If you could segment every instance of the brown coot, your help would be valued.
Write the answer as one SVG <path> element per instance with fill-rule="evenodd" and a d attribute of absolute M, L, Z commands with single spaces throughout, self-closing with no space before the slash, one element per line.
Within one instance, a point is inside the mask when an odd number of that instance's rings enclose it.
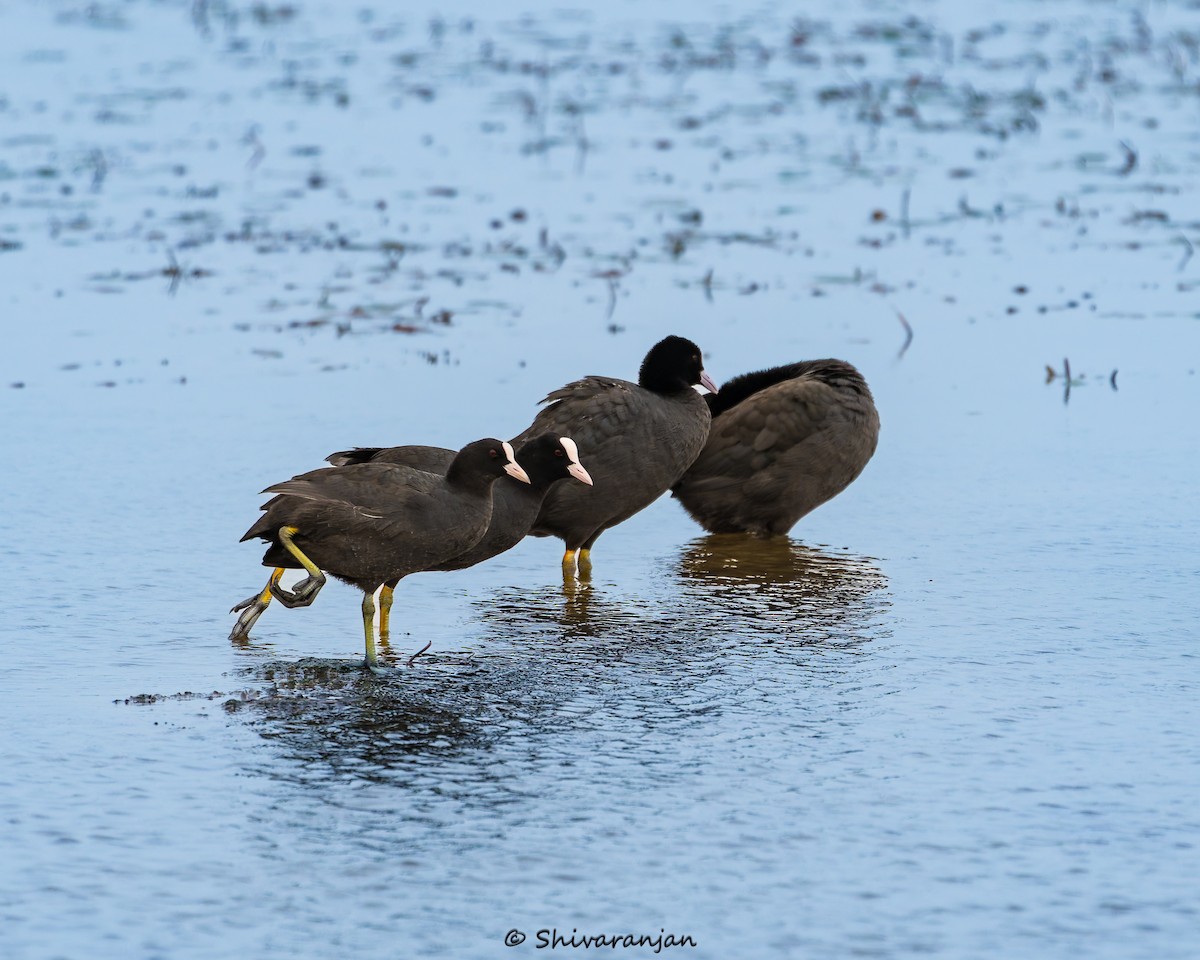
<path fill-rule="evenodd" d="M 826 359 L 791 364 L 740 376 L 726 383 L 717 395 L 706 397 L 713 417 L 711 431 L 702 453 L 673 488 L 673 494 L 700 525 L 712 533 L 744 532 L 763 537 L 786 534 L 801 517 L 841 492 L 860 474 L 876 449 L 880 423 L 870 390 L 858 370 L 845 361 Z"/>
<path fill-rule="evenodd" d="M 251 624 L 266 605 L 266 593 L 289 607 L 309 605 L 326 580 L 322 570 L 363 590 L 362 608 L 367 667 L 378 669 L 373 630 L 375 591 L 386 584 L 393 586 L 403 577 L 458 556 L 479 540 L 487 530 L 492 508 L 492 483 L 506 474 L 528 483 L 528 477 L 516 461 L 510 444 L 490 438 L 470 443 L 459 451 L 443 476 L 395 464 L 373 463 L 318 469 L 265 489 L 278 495 L 263 505 L 264 514 L 241 539 L 259 538 L 271 542 L 261 562 L 275 569 L 263 593 L 236 607 Z M 304 568 L 309 575 L 289 590 L 279 585 L 280 568 Z"/>
<path fill-rule="evenodd" d="M 650 504 L 676 482 L 702 449 L 711 423 L 708 407 L 693 385 L 701 385 L 715 393 L 716 386 L 703 369 L 700 349 L 689 340 L 671 335 L 653 346 L 641 365 L 638 382 L 595 376 L 579 379 L 553 392 L 542 401 L 547 405 L 528 428 L 512 441 L 516 446 L 541 433 L 568 434 L 584 449 L 594 485 L 560 484 L 549 491 L 529 533 L 536 536 L 557 536 L 564 541 L 563 573 L 568 577 L 590 570 L 590 549 L 603 531 L 625 520 Z"/>

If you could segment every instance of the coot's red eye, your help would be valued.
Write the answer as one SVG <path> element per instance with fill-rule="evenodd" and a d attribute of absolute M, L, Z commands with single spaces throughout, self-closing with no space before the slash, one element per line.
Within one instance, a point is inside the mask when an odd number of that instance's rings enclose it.
<path fill-rule="evenodd" d="M 562 457 L 565 455 L 564 451 L 560 448 L 556 448 L 553 454 L 557 457 Z"/>
<path fill-rule="evenodd" d="M 498 458 L 499 454 L 495 448 L 491 448 L 489 451 L 489 456 L 493 459 Z"/>

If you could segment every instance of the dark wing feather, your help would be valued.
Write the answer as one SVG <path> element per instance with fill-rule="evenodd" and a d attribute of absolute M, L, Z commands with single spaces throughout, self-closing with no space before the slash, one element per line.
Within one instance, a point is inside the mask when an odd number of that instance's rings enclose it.
<path fill-rule="evenodd" d="M 517 446 L 542 432 L 570 436 L 578 445 L 581 457 L 593 479 L 593 486 L 558 484 L 547 494 L 531 533 L 560 536 L 571 549 L 586 545 L 601 532 L 646 507 L 674 483 L 702 449 L 711 417 L 700 395 L 691 389 L 663 396 L 621 379 L 589 376 L 558 389 L 546 397 L 547 404 L 530 426 L 512 442 Z"/>
<path fill-rule="evenodd" d="M 337 502 L 385 513 L 404 507 L 409 500 L 417 500 L 428 495 L 444 482 L 443 476 L 396 464 L 380 463 L 367 463 L 341 467 L 327 467 L 305 473 L 266 488 L 263 492 L 271 492 L 312 501 Z"/>
<path fill-rule="evenodd" d="M 336 467 L 363 463 L 387 463 L 405 466 L 429 472 L 444 474 L 456 455 L 456 451 L 440 447 L 417 445 L 406 445 L 385 448 L 373 447 L 358 447 L 343 451 L 338 451 L 325 459 Z"/>
<path fill-rule="evenodd" d="M 673 491 L 696 520 L 715 533 L 742 530 L 763 534 L 786 532 L 800 517 L 837 494 L 857 477 L 875 450 L 879 420 L 869 393 L 854 369 L 838 361 L 836 369 L 811 365 L 799 376 L 762 387 L 716 417 L 704 450 Z M 855 377 L 846 377 L 842 368 L 849 368 Z"/>

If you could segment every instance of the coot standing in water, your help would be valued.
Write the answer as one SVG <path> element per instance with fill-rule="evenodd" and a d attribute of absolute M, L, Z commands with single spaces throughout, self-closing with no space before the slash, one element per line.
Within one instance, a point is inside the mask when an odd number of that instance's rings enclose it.
<path fill-rule="evenodd" d="M 706 397 L 714 420 L 702 453 L 673 487 L 673 494 L 698 523 L 711 533 L 747 532 L 760 538 L 786 534 L 801 517 L 844 490 L 862 471 L 876 449 L 880 423 L 871 392 L 858 370 L 842 360 L 826 359 L 791 364 L 740 376 L 726 383 L 717 395 Z"/>
<path fill-rule="evenodd" d="M 428 568 L 432 571 L 461 570 L 482 562 L 510 549 L 526 536 L 549 489 L 560 480 L 572 478 L 589 485 L 593 482 L 579 460 L 577 447 L 570 438 L 544 435 L 528 442 L 516 451 L 516 457 L 530 479 L 528 483 L 504 476 L 492 487 L 492 511 L 485 535 L 464 553 Z M 359 447 L 333 453 L 325 459 L 337 467 L 369 463 L 392 463 L 436 474 L 445 474 L 457 452 L 448 448 L 419 445 L 407 445 L 385 448 Z M 269 585 L 261 593 L 237 604 L 231 612 L 243 611 L 230 635 L 231 641 L 243 640 L 269 604 L 272 595 Z M 387 641 L 390 630 L 390 612 L 394 584 L 386 584 L 380 594 L 379 640 Z M 284 571 L 279 567 L 272 576 L 277 581 Z"/>
<path fill-rule="evenodd" d="M 362 610 L 367 667 L 379 669 L 374 640 L 374 593 L 387 583 L 393 586 L 403 577 L 451 559 L 473 546 L 486 532 L 492 511 L 492 483 L 506 474 L 528 483 L 529 479 L 516 461 L 510 443 L 488 438 L 464 446 L 442 476 L 395 464 L 373 463 L 318 469 L 272 486 L 265 491 L 278 494 L 262 507 L 264 513 L 241 539 L 259 538 L 271 542 L 261 563 L 276 568 L 263 593 L 240 604 L 242 619 L 252 623 L 265 606 L 267 593 L 288 607 L 309 606 L 325 582 L 324 571 L 363 590 Z M 303 568 L 308 576 L 289 590 L 279 584 L 281 568 Z"/>
<path fill-rule="evenodd" d="M 509 550 L 527 535 L 548 492 L 561 480 L 573 478 L 588 486 L 592 486 L 592 479 L 581 463 L 577 445 L 571 438 L 544 434 L 516 447 L 516 457 L 530 478 L 528 484 L 502 479 L 493 489 L 493 509 L 488 529 L 484 536 L 466 552 L 429 569 L 443 571 L 466 569 Z M 444 472 L 453 458 L 455 451 L 439 447 L 413 445 L 385 448 L 358 448 L 333 454 L 326 459 L 336 466 L 370 462 L 403 464 L 436 473 Z"/>
<path fill-rule="evenodd" d="M 597 376 L 584 377 L 550 393 L 542 402 L 547 404 L 530 426 L 512 441 L 519 446 L 531 437 L 546 433 L 571 436 L 584 452 L 594 485 L 561 484 L 550 490 L 529 533 L 536 536 L 556 536 L 564 540 L 563 574 L 567 577 L 590 571 L 590 552 L 599 535 L 649 505 L 676 482 L 702 450 L 709 431 L 710 413 L 703 397 L 693 387 L 698 384 L 715 393 L 716 386 L 704 370 L 699 346 L 684 338 L 670 335 L 651 348 L 641 366 L 637 383 Z"/>

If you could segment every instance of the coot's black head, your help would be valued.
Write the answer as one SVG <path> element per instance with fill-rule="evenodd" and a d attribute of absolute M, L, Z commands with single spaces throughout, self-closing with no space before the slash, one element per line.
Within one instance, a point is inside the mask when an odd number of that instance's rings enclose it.
<path fill-rule="evenodd" d="M 557 480 L 572 477 L 588 485 L 592 485 L 592 479 L 580 462 L 577 445 L 569 437 L 560 437 L 550 434 L 543 434 L 524 443 L 517 453 L 520 462 L 535 485 L 552 483 Z"/>
<path fill-rule="evenodd" d="M 453 481 L 459 478 L 472 477 L 483 477 L 495 479 L 506 474 L 526 483 L 531 482 L 524 469 L 517 463 L 512 446 L 507 442 L 492 438 L 486 438 L 466 445 L 458 453 L 448 469 L 446 475 L 447 479 Z"/>
<path fill-rule="evenodd" d="M 639 374 L 639 385 L 654 392 L 665 394 L 678 392 L 696 385 L 701 385 L 714 394 L 718 388 L 704 370 L 700 348 L 688 339 L 676 336 L 668 336 L 652 347 L 643 361 Z"/>

